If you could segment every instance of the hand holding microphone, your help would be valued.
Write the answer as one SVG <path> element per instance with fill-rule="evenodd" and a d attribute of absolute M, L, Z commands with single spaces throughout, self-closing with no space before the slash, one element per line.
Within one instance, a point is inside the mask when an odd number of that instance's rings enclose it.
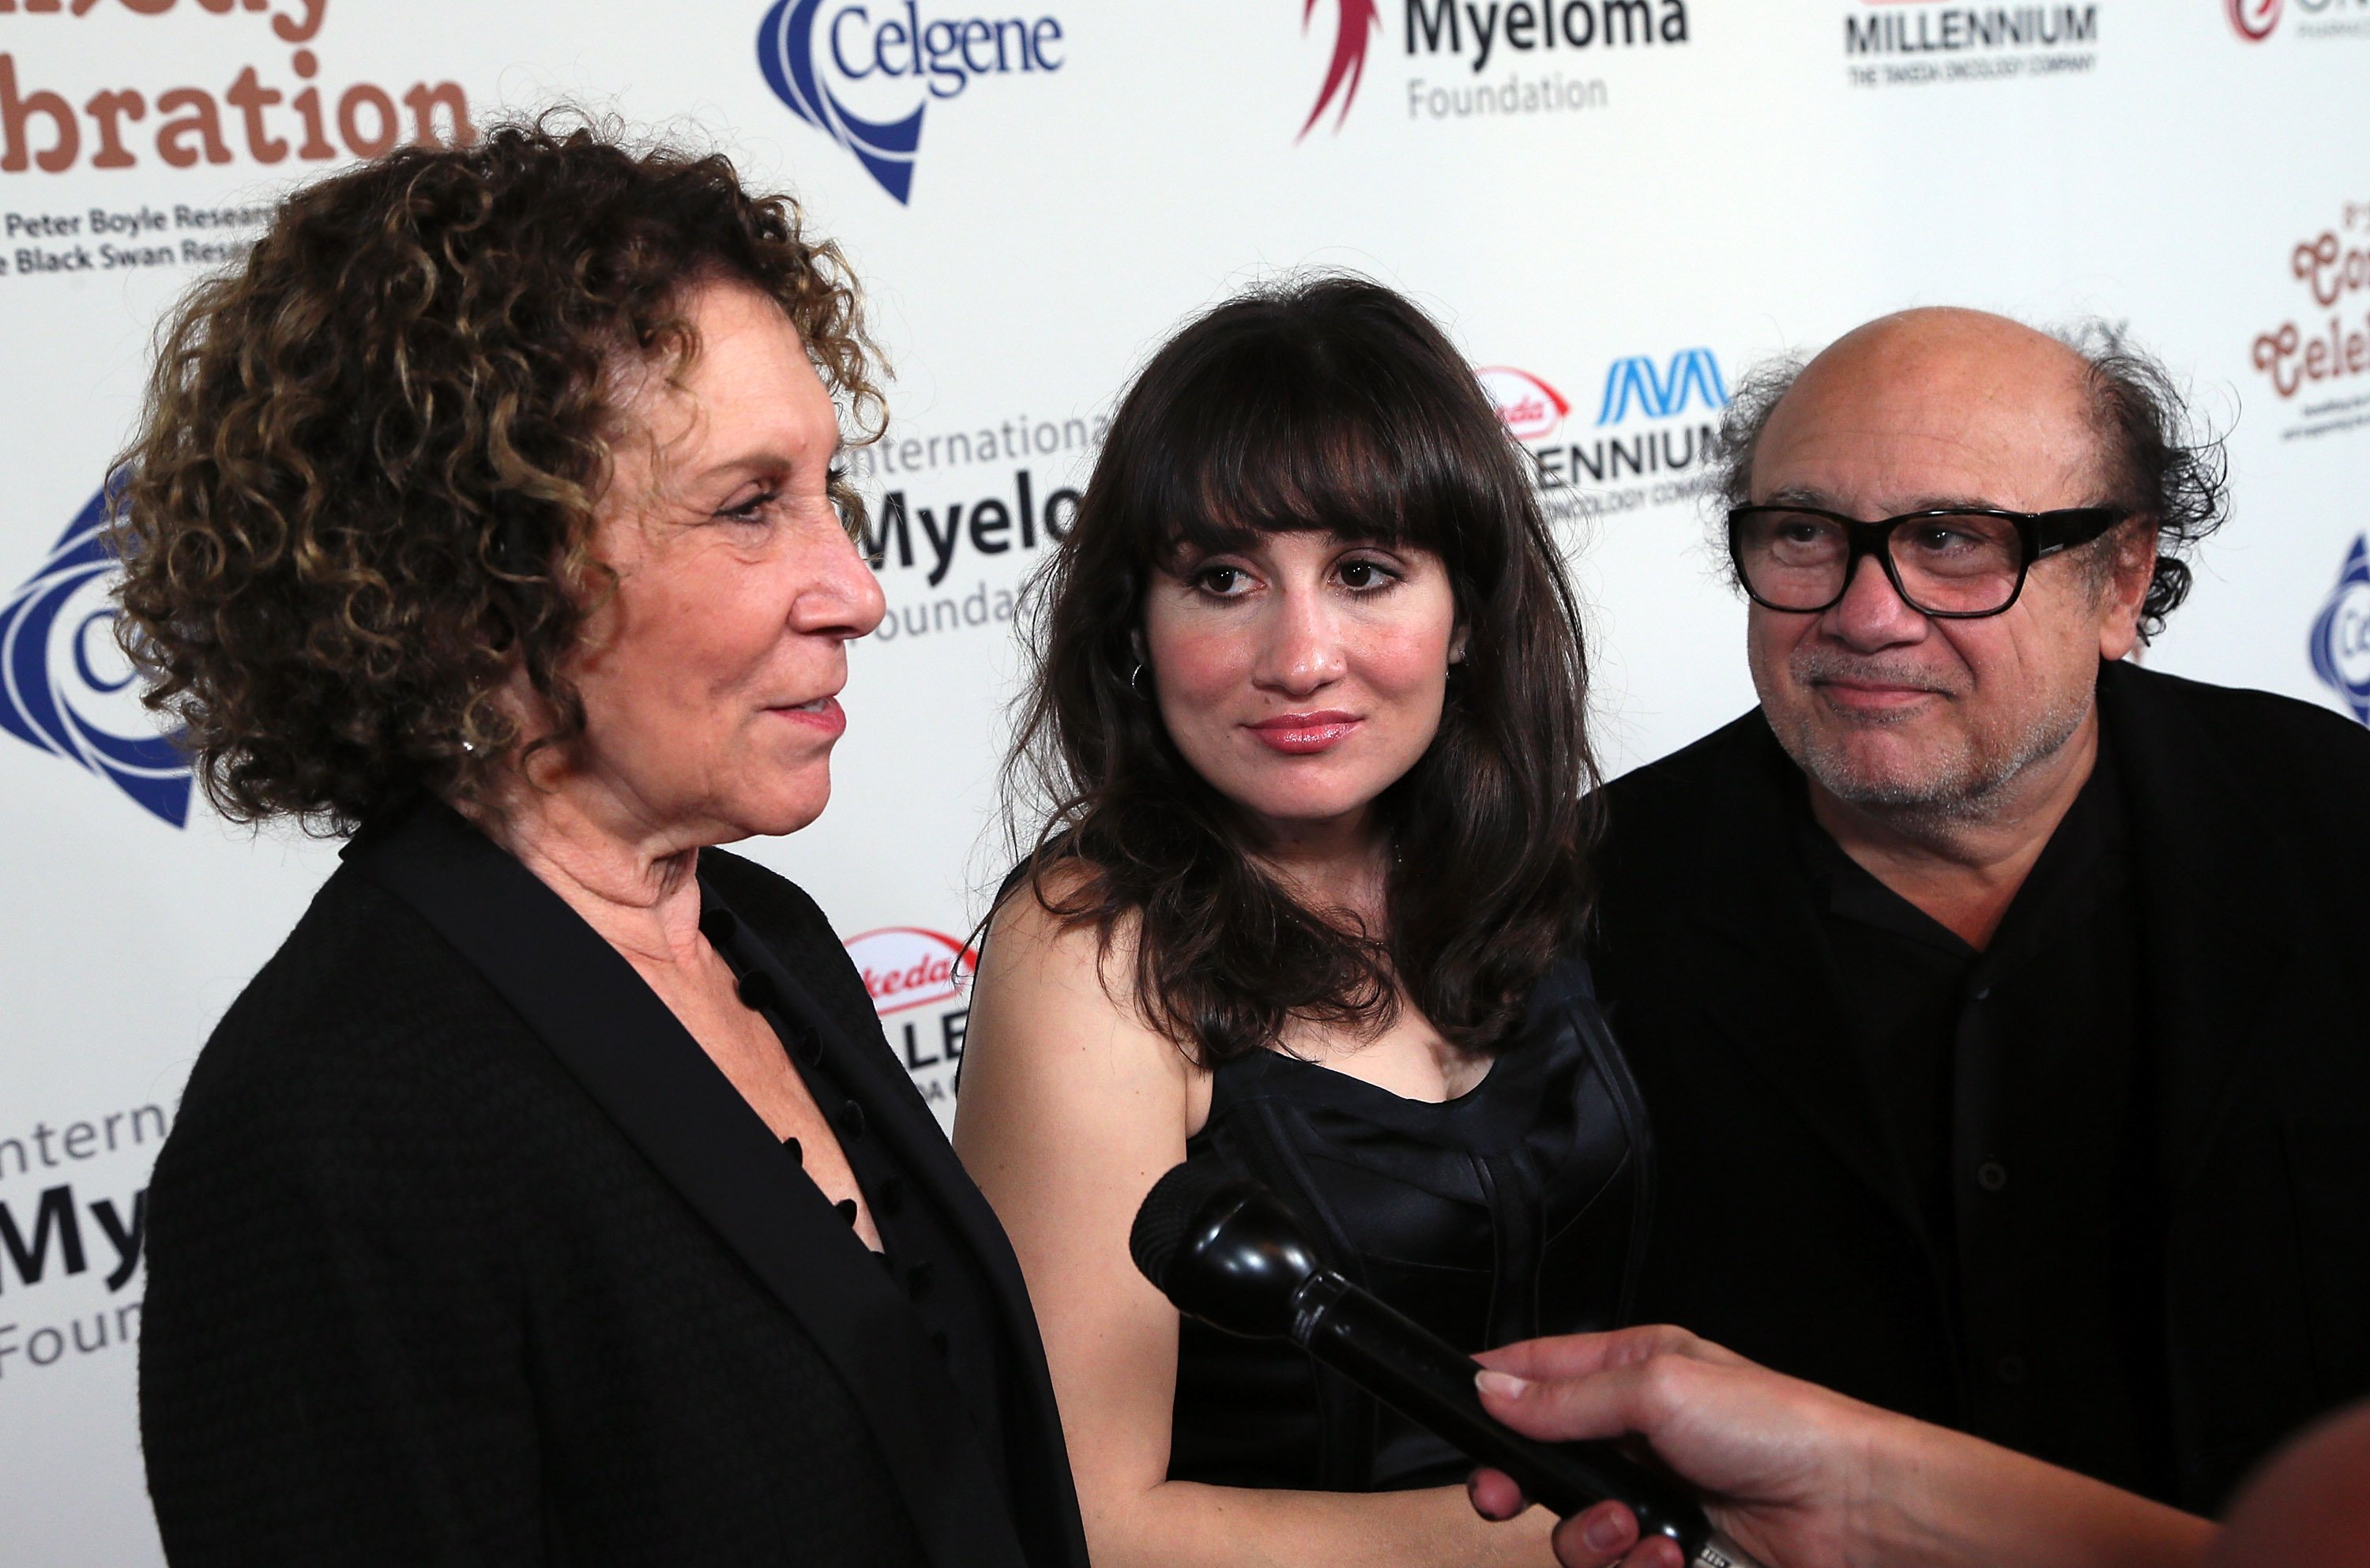
<path fill-rule="evenodd" d="M 1129 1240 L 1137 1267 L 1183 1312 L 1230 1332 L 1252 1337 L 1287 1337 L 1363 1389 L 1428 1426 L 1475 1459 L 1513 1478 L 1525 1496 L 1566 1516 L 1616 1498 L 1635 1516 L 1641 1537 L 1669 1541 L 1688 1568 L 1757 1568 L 1711 1527 L 1691 1493 L 1680 1482 L 1643 1468 L 1605 1443 L 1541 1443 L 1520 1435 L 1490 1417 L 1475 1385 L 1478 1364 L 1317 1262 L 1295 1217 L 1264 1188 L 1189 1161 L 1163 1175 L 1140 1207 Z"/>

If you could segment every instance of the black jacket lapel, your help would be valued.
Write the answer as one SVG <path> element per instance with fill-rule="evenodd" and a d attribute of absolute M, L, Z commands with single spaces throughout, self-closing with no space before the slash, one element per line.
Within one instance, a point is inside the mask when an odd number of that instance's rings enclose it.
<path fill-rule="evenodd" d="M 1085 1562 L 1085 1546 L 1071 1492 L 1058 1408 L 1040 1347 L 1039 1332 L 1021 1271 L 999 1221 L 955 1156 L 934 1114 L 878 1031 L 869 1039 L 853 1039 L 803 983 L 759 944 L 753 944 L 753 962 L 771 977 L 786 1012 L 812 1032 L 827 1063 L 842 1082 L 859 1089 L 871 1113 L 869 1128 L 894 1149 L 902 1170 L 948 1216 L 990 1280 L 1007 1344 L 1015 1351 L 1010 1363 L 1042 1439 L 1033 1447 L 1014 1447 L 1007 1456 L 1018 1486 L 1059 1505 L 1049 1527 L 1071 1562 Z M 1032 1476 L 1030 1470 L 1042 1455 L 1062 1469 L 1059 1475 Z"/>
<path fill-rule="evenodd" d="M 807 1203 L 771 1133 L 632 967 L 533 874 L 442 804 L 424 801 L 398 820 L 358 837 L 346 852 L 354 868 L 409 904 L 495 986 L 649 1159 L 801 1323 L 862 1408 L 933 1562 L 944 1565 L 1023 1562 L 1004 1489 L 976 1435 L 946 1416 L 961 1403 L 885 1272 L 851 1254 L 846 1268 L 814 1266 L 861 1246 L 818 1193 Z"/>

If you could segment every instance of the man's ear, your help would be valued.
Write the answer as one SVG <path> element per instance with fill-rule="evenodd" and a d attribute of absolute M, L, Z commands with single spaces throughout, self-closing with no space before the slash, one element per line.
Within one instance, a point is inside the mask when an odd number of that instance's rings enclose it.
<path fill-rule="evenodd" d="M 2153 581 L 2157 560 L 2157 530 L 2153 517 L 2142 516 L 2123 524 L 2106 541 L 2113 553 L 2100 580 L 2097 590 L 2100 658 L 2113 663 L 2126 657 L 2138 643 L 2140 612 Z"/>

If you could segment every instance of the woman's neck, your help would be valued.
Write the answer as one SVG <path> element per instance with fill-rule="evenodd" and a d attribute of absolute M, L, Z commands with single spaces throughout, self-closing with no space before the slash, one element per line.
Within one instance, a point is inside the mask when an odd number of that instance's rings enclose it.
<path fill-rule="evenodd" d="M 455 801 L 456 808 L 560 896 L 574 911 L 636 965 L 681 963 L 698 951 L 701 903 L 696 873 L 697 846 L 566 784 L 540 789 L 519 780 L 485 805 Z"/>
<path fill-rule="evenodd" d="M 1350 819 L 1318 823 L 1268 824 L 1252 855 L 1294 897 L 1314 911 L 1342 910 L 1354 916 L 1372 931 L 1384 924 L 1384 897 L 1389 857 L 1389 836 L 1371 810 Z"/>

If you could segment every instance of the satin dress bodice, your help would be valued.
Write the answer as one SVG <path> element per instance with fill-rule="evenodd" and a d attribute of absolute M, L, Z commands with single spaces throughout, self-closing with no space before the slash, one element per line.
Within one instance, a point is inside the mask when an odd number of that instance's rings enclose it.
<path fill-rule="evenodd" d="M 1468 1353 L 1524 1337 L 1611 1327 L 1625 1321 L 1650 1196 L 1648 1130 L 1635 1087 L 1597 1008 L 1584 963 L 1563 963 L 1536 987 L 1523 1025 L 1472 1090 L 1443 1103 L 1409 1101 L 1350 1075 L 1270 1050 L 1252 1053 L 1216 1066 L 1209 1117 L 1187 1151 L 1266 1184 L 1308 1225 L 1326 1263 Z M 1375 1491 L 1463 1482 L 1470 1461 L 1283 1341 L 1248 1341 L 1186 1319 L 1181 1324 L 1169 1478 L 1260 1488 Z"/>

